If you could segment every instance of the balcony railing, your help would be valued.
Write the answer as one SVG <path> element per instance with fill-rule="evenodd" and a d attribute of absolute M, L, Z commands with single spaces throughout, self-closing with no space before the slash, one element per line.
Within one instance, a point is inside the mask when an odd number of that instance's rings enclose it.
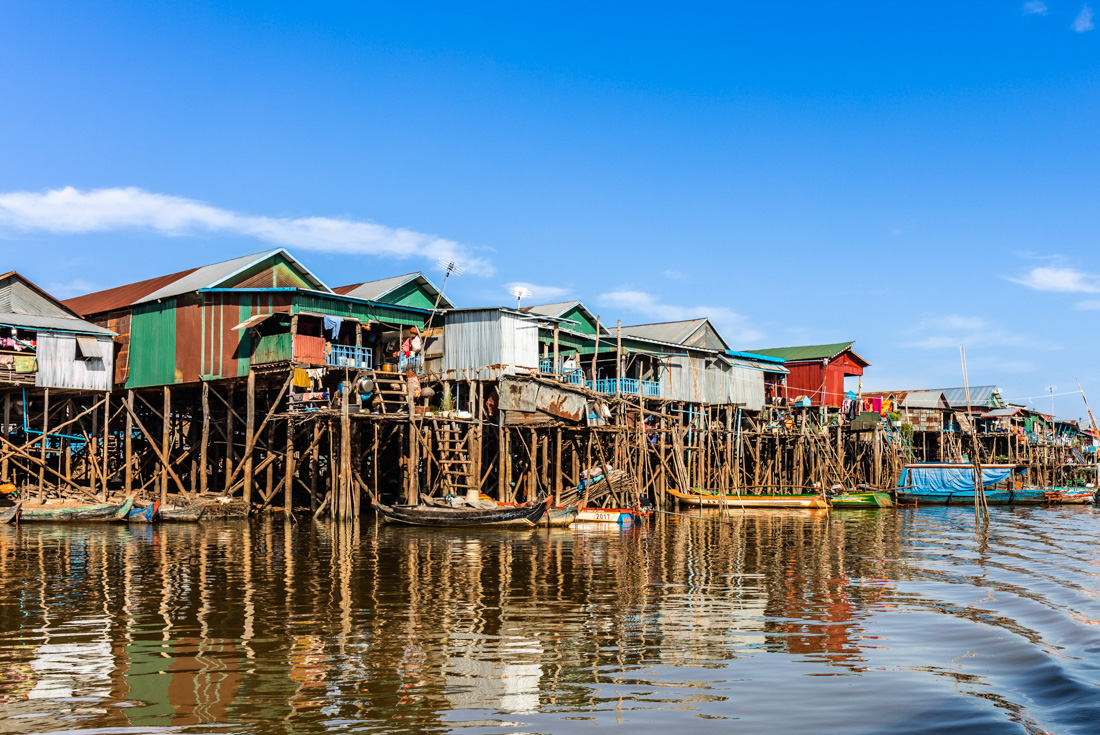
<path fill-rule="evenodd" d="M 606 379 L 600 379 L 586 382 L 587 389 L 603 394 L 613 394 L 617 392 L 624 394 L 639 395 L 649 397 L 660 397 L 660 383 L 656 381 L 651 381 L 628 378 L 620 379 L 618 392 L 616 390 L 616 381 L 613 377 Z"/>
<path fill-rule="evenodd" d="M 373 369 L 373 356 L 370 348 L 332 344 L 329 348 L 326 363 L 331 366 L 344 367 L 367 370 Z"/>

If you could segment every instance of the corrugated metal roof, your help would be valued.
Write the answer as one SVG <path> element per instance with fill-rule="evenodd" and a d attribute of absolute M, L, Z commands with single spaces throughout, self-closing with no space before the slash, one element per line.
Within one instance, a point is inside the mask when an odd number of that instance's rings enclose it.
<path fill-rule="evenodd" d="M 650 339 L 674 344 L 681 345 L 706 322 L 706 317 L 688 320 L 627 326 L 621 327 L 624 335 L 646 339 Z"/>
<path fill-rule="evenodd" d="M 13 271 L 0 276 L 0 323 L 7 326 L 43 330 L 51 330 L 86 334 L 113 335 L 113 332 L 80 319 L 60 302 L 19 274 Z"/>
<path fill-rule="evenodd" d="M 112 288 L 65 300 L 63 304 L 80 315 L 98 314 L 123 308 L 143 299 L 149 294 L 197 270 L 194 268 Z"/>
<path fill-rule="evenodd" d="M 553 317 L 560 317 L 566 312 L 578 305 L 582 305 L 578 299 L 572 301 L 560 302 L 548 304 L 533 305 L 521 308 L 523 311 Z"/>
<path fill-rule="evenodd" d="M 911 390 L 907 391 L 863 391 L 862 397 L 894 398 L 907 408 L 913 408 L 942 409 L 950 407 L 943 395 L 942 391 L 934 390 Z"/>
<path fill-rule="evenodd" d="M 337 287 L 333 289 L 335 293 L 370 301 L 381 301 L 388 294 L 410 282 L 416 280 L 433 299 L 440 294 L 435 284 L 421 272 L 415 272 L 371 281 Z M 444 294 L 439 301 L 439 308 L 453 309 L 454 305 Z"/>
<path fill-rule="evenodd" d="M 49 331 L 54 331 L 113 336 L 114 332 L 77 318 L 42 317 L 38 316 L 8 313 L 0 313 L 0 326 L 8 326 Z"/>
<path fill-rule="evenodd" d="M 292 262 L 314 285 L 318 290 L 331 293 L 331 289 L 321 281 L 282 247 L 260 253 L 242 256 L 217 263 L 190 269 L 65 300 L 64 305 L 81 315 L 96 314 L 111 311 L 140 303 L 167 298 L 197 291 L 206 288 L 213 288 L 235 275 L 256 264 L 280 254 Z"/>
<path fill-rule="evenodd" d="M 1009 417 L 1017 415 L 1024 411 L 1023 407 L 1015 406 L 1017 407 L 1011 407 L 995 409 L 986 412 L 981 415 L 982 418 L 992 418 Z"/>
<path fill-rule="evenodd" d="M 970 405 L 979 407 L 993 405 L 998 402 L 1003 403 L 1000 397 L 1000 388 L 991 384 L 987 386 L 970 386 Z M 965 388 L 961 387 L 941 389 L 949 404 L 954 408 L 961 407 L 965 408 L 967 404 Z M 993 399 L 996 393 L 997 399 Z"/>
<path fill-rule="evenodd" d="M 847 350 L 851 349 L 855 341 L 828 344 L 778 348 L 756 349 L 750 351 L 762 355 L 781 358 L 789 362 L 812 360 L 831 360 Z M 869 367 L 869 363 L 853 351 L 853 355 Z"/>

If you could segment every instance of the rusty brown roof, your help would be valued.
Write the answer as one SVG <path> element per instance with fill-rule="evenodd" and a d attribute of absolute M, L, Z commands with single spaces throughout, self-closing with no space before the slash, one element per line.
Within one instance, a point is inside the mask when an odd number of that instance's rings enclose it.
<path fill-rule="evenodd" d="M 342 295 L 346 295 L 360 286 L 364 284 L 361 283 L 352 284 L 343 286 L 333 287 L 333 291 L 337 294 Z"/>
<path fill-rule="evenodd" d="M 198 270 L 198 267 L 109 289 L 69 299 L 62 302 L 67 308 L 82 316 L 103 313 L 126 307 L 186 276 Z"/>

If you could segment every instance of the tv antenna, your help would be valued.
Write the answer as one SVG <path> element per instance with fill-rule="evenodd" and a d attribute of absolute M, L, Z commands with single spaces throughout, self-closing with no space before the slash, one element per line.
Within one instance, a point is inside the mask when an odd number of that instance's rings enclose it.
<path fill-rule="evenodd" d="M 443 257 L 436 260 L 436 266 L 443 270 L 445 274 L 437 294 L 433 307 L 432 313 L 425 327 L 425 338 L 427 337 L 427 333 L 431 328 L 432 322 L 437 311 L 440 301 L 443 296 L 445 287 L 448 279 L 451 275 L 460 276 L 464 273 L 465 269 L 457 261 Z"/>
<path fill-rule="evenodd" d="M 517 298 L 517 310 L 521 308 L 522 300 L 532 295 L 532 292 L 528 288 L 521 286 L 515 286 L 510 289 L 510 294 Z"/>

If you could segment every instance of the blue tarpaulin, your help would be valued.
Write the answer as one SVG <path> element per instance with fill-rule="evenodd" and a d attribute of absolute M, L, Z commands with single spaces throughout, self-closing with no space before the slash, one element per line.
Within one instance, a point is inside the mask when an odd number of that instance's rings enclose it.
<path fill-rule="evenodd" d="M 973 493 L 975 486 L 975 472 L 973 466 L 961 466 L 957 467 L 908 467 L 900 484 L 911 486 L 915 492 L 954 493 L 969 491 Z M 989 487 L 1010 477 L 1014 468 L 982 468 L 982 481 L 984 487 Z"/>

